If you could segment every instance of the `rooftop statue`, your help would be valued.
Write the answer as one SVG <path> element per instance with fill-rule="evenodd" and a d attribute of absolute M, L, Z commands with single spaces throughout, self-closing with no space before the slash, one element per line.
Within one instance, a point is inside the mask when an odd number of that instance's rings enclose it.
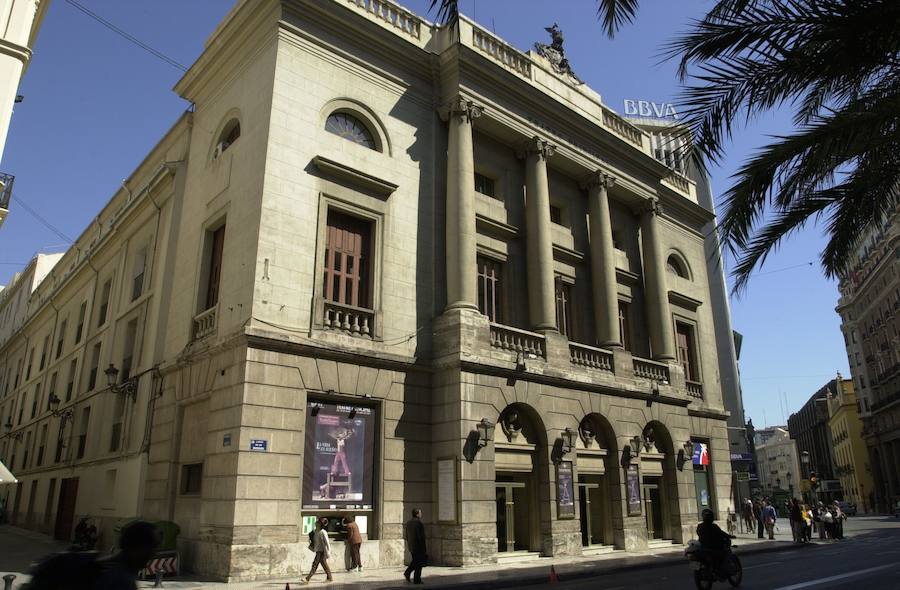
<path fill-rule="evenodd" d="M 565 51 L 563 46 L 564 40 L 563 34 L 557 23 L 553 23 L 552 27 L 544 28 L 551 36 L 552 41 L 550 45 L 539 43 L 535 43 L 535 48 L 536 52 L 547 59 L 557 74 L 566 75 L 570 76 L 578 84 L 583 84 L 583 82 L 573 71 L 565 55 Z"/>

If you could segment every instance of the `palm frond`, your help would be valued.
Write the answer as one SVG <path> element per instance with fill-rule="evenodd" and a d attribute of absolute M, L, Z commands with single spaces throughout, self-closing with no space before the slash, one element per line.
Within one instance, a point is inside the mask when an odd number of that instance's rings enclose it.
<path fill-rule="evenodd" d="M 456 22 L 459 17 L 459 11 L 458 0 L 432 0 L 428 11 L 433 12 L 436 10 L 436 22 L 443 24 Z"/>
<path fill-rule="evenodd" d="M 598 15 L 608 36 L 612 38 L 623 25 L 633 22 L 639 6 L 639 0 L 597 0 L 598 4 Z"/>

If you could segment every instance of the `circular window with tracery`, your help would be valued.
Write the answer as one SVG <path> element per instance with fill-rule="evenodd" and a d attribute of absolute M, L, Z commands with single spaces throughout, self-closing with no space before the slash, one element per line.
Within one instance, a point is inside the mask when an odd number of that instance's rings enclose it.
<path fill-rule="evenodd" d="M 341 112 L 328 115 L 325 126 L 326 131 L 330 132 L 354 143 L 378 151 L 378 146 L 373 135 L 365 125 L 357 118 L 347 113 Z"/>

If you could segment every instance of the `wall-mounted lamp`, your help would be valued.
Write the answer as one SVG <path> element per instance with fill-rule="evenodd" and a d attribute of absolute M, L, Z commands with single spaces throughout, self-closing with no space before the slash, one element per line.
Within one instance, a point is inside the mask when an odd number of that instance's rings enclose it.
<path fill-rule="evenodd" d="M 562 444 L 562 454 L 567 454 L 575 450 L 577 434 L 574 430 L 567 426 L 561 434 Z"/>
<path fill-rule="evenodd" d="M 694 442 L 690 439 L 684 443 L 683 447 L 686 457 L 692 457 L 694 450 Z"/>
<path fill-rule="evenodd" d="M 478 448 L 484 448 L 493 439 L 495 427 L 495 423 L 486 418 L 482 418 L 480 422 L 476 426 L 478 434 Z"/>
<path fill-rule="evenodd" d="M 641 436 L 635 435 L 629 440 L 630 444 L 631 454 L 636 457 L 640 455 L 640 450 L 643 444 L 643 440 Z"/>
<path fill-rule="evenodd" d="M 67 421 L 73 417 L 73 411 L 71 407 L 64 410 L 58 410 L 61 400 L 53 393 L 51 393 L 48 402 L 50 408 L 51 414 L 55 417 L 61 418 L 62 427 L 64 428 Z"/>
<path fill-rule="evenodd" d="M 18 431 L 14 433 L 11 432 L 13 426 L 12 421 L 10 416 L 7 422 L 4 426 L 7 432 L 4 436 L 5 437 L 11 438 L 17 441 L 21 441 L 23 435 L 22 431 Z"/>
<path fill-rule="evenodd" d="M 110 390 L 117 394 L 126 395 L 132 398 L 132 402 L 136 401 L 138 385 L 138 381 L 137 376 L 128 379 L 117 385 L 117 379 L 120 372 L 118 368 L 116 368 L 114 364 L 110 363 L 108 367 L 104 372 L 107 378 L 107 383 Z"/>

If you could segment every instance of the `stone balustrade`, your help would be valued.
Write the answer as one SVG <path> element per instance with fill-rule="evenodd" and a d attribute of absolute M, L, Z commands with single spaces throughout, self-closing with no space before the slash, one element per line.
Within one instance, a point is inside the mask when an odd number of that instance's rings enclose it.
<path fill-rule="evenodd" d="M 473 25 L 473 36 L 472 43 L 475 48 L 509 69 L 531 80 L 532 75 L 531 70 L 532 64 L 528 56 L 488 32 Z"/>
<path fill-rule="evenodd" d="M 546 354 L 546 345 L 544 336 L 540 334 L 527 331 L 496 323 L 490 323 L 490 341 L 492 346 L 513 352 L 545 358 Z"/>
<path fill-rule="evenodd" d="M 216 305 L 200 313 L 193 318 L 193 332 L 194 340 L 200 340 L 216 333 L 217 327 L 217 312 L 218 306 Z"/>
<path fill-rule="evenodd" d="M 633 357 L 633 365 L 634 373 L 636 377 L 648 379 L 661 382 L 669 383 L 670 379 L 668 366 L 666 364 L 657 362 L 650 360 L 637 357 Z"/>
<path fill-rule="evenodd" d="M 697 201 L 696 186 L 694 182 L 677 171 L 673 171 L 669 176 L 663 178 L 662 183 L 674 189 L 679 193 L 691 200 L 695 202 Z"/>
<path fill-rule="evenodd" d="M 374 332 L 375 322 L 375 314 L 373 310 L 327 301 L 324 301 L 323 327 L 328 330 L 337 330 L 356 336 L 371 338 Z"/>
<path fill-rule="evenodd" d="M 569 346 L 571 363 L 582 366 L 595 369 L 612 372 L 614 364 L 612 352 L 604 349 L 592 347 L 587 345 L 570 342 Z"/>
<path fill-rule="evenodd" d="M 603 113 L 603 125 L 617 135 L 640 149 L 643 149 L 642 136 L 641 130 L 624 119 L 609 109 L 604 108 Z"/>
<path fill-rule="evenodd" d="M 347 0 L 347 2 L 358 7 L 375 18 L 416 39 L 420 39 L 421 33 L 422 20 L 412 12 L 389 0 Z"/>
<path fill-rule="evenodd" d="M 695 381 L 687 380 L 686 385 L 687 394 L 691 397 L 698 399 L 703 399 L 703 384 Z"/>

